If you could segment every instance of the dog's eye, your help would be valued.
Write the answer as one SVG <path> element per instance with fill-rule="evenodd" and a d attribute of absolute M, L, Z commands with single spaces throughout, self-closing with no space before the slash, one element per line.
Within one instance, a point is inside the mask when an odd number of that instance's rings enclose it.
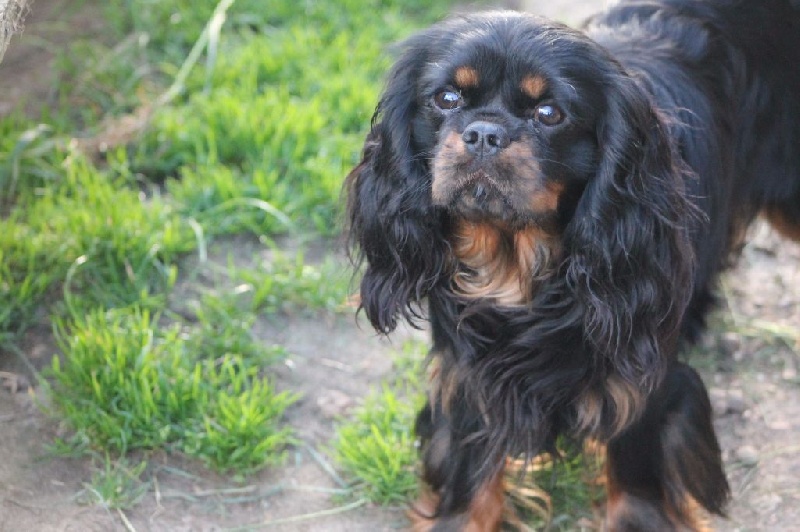
<path fill-rule="evenodd" d="M 460 107 L 463 103 L 463 99 L 457 91 L 449 89 L 438 91 L 434 97 L 434 104 L 439 108 L 443 110 L 451 110 Z"/>
<path fill-rule="evenodd" d="M 558 106 L 548 103 L 543 103 L 536 106 L 533 112 L 533 118 L 537 121 L 547 126 L 553 126 L 562 122 L 564 118 L 564 114 Z"/>

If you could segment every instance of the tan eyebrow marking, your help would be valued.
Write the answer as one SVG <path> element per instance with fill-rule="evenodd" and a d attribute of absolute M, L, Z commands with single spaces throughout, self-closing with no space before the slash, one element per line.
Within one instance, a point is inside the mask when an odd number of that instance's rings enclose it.
<path fill-rule="evenodd" d="M 528 75 L 521 81 L 520 86 L 521 90 L 528 96 L 533 99 L 538 99 L 543 95 L 547 88 L 547 82 L 541 75 Z"/>
<path fill-rule="evenodd" d="M 461 66 L 455 71 L 454 80 L 460 89 L 476 88 L 479 84 L 479 75 L 476 69 L 469 66 Z"/>

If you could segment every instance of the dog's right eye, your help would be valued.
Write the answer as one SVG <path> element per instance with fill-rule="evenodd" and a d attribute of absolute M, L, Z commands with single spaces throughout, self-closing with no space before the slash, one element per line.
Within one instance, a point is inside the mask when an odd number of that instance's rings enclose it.
<path fill-rule="evenodd" d="M 439 109 L 446 110 L 452 110 L 460 107 L 463 103 L 463 99 L 460 93 L 452 89 L 445 89 L 436 93 L 434 97 L 434 103 Z"/>

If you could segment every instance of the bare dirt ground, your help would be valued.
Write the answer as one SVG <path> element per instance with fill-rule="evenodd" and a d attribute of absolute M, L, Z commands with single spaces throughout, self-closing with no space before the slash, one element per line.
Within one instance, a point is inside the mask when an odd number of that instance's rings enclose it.
<path fill-rule="evenodd" d="M 402 529 L 407 525 L 401 508 L 380 508 L 363 505 L 350 509 L 334 496 L 340 482 L 325 453 L 336 415 L 345 412 L 391 371 L 391 354 L 411 332 L 405 330 L 389 341 L 377 338 L 364 323 L 358 327 L 352 317 L 289 316 L 278 319 L 262 319 L 254 332 L 267 343 L 284 343 L 293 356 L 275 371 L 282 387 L 302 393 L 302 398 L 289 412 L 289 422 L 295 427 L 303 443 L 290 451 L 287 465 L 257 474 L 244 484 L 212 474 L 196 463 L 165 455 L 151 456 L 145 477 L 152 482 L 140 505 L 122 513 L 80 503 L 93 469 L 89 460 L 49 457 L 44 446 L 60 433 L 58 423 L 41 415 L 24 379 L 3 378 L 0 393 L 0 531 L 106 531 L 110 530 L 201 531 L 267 528 L 282 531 L 372 531 Z M 724 278 L 726 309 L 722 314 L 729 324 L 712 328 L 695 360 L 709 386 L 717 415 L 716 421 L 734 494 L 729 520 L 715 520 L 717 530 L 800 531 L 800 337 L 800 245 L 781 240 L 765 228 L 757 228 L 754 241 L 746 247 L 738 267 Z M 14 40 L 0 69 L 0 116 L 21 93 L 35 94 L 46 105 L 53 52 L 75 32 L 98 31 L 90 2 L 79 9 L 66 9 L 67 0 L 37 0 L 23 38 Z M 575 0 L 526 0 L 517 6 L 570 22 L 579 21 L 601 3 Z M 229 254 L 246 263 L 269 259 L 261 245 L 245 238 L 218 243 L 211 251 L 211 265 L 216 260 L 225 263 Z M 31 330 L 23 346 L 28 357 L 40 368 L 54 352 L 47 326 Z M 20 365 L 12 353 L 0 353 L 0 370 L 20 375 Z M 187 260 L 187 269 L 210 268 Z"/>

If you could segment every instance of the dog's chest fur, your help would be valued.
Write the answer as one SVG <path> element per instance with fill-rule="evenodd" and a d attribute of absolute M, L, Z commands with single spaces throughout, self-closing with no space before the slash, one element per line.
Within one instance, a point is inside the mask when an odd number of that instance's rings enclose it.
<path fill-rule="evenodd" d="M 453 288 L 460 295 L 469 299 L 489 299 L 500 305 L 509 306 L 523 305 L 529 301 L 535 288 L 535 284 L 546 275 L 555 253 L 553 239 L 537 228 L 532 227 L 514 231 L 492 223 L 460 221 L 450 237 L 454 255 L 461 264 L 453 278 Z"/>

